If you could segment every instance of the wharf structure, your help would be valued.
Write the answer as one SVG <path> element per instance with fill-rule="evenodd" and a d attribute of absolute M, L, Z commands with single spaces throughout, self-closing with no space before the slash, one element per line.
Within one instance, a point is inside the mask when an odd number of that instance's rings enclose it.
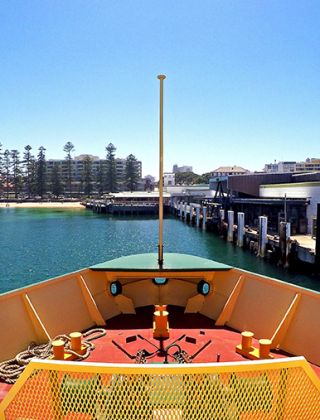
<path fill-rule="evenodd" d="M 109 194 L 102 199 L 96 199 L 87 201 L 83 203 L 88 209 L 92 209 L 94 212 L 121 215 L 154 215 L 158 214 L 159 208 L 159 191 L 145 192 L 140 192 L 136 191 L 134 192 L 125 192 Z M 169 208 L 170 194 L 164 192 L 164 205 L 165 209 Z"/>
<path fill-rule="evenodd" d="M 172 195 L 171 204 L 172 212 L 185 221 L 204 228 L 216 231 L 230 241 L 249 248 L 259 256 L 277 260 L 286 266 L 293 260 L 314 264 L 320 270 L 320 244 L 319 229 L 320 212 L 319 208 L 320 198 L 320 173 L 303 174 L 289 173 L 270 174 L 266 173 L 257 173 L 244 175 L 224 176 L 218 176 L 210 179 L 210 190 L 213 194 L 201 198 L 185 194 L 184 198 L 178 195 Z"/>
<path fill-rule="evenodd" d="M 184 221 L 200 228 L 215 232 L 229 241 L 249 249 L 260 257 L 269 259 L 286 266 L 297 261 L 310 264 L 320 270 L 320 227 L 316 227 L 320 220 L 320 173 L 305 174 L 285 173 L 272 174 L 268 173 L 243 174 L 241 175 L 219 176 L 211 179 L 209 184 L 186 186 L 167 186 L 164 195 L 164 211 L 169 211 Z M 107 213 L 117 215 L 132 215 L 157 214 L 158 210 L 159 197 L 158 192 L 135 192 L 133 193 L 120 193 L 109 195 L 100 200 L 92 200 L 85 203 L 86 207 L 100 213 Z"/>

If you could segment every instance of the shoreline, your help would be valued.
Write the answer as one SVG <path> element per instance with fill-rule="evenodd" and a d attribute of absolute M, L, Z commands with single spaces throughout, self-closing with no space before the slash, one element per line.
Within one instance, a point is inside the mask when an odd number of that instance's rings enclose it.
<path fill-rule="evenodd" d="M 85 209 L 85 206 L 81 205 L 81 202 L 20 202 L 22 203 L 12 202 L 7 203 L 5 202 L 1 202 L 0 204 L 0 208 L 33 208 L 37 209 L 41 208 L 60 209 Z"/>

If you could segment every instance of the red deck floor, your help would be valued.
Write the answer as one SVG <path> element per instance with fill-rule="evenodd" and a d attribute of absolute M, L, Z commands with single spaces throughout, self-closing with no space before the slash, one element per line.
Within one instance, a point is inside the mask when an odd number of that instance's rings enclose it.
<path fill-rule="evenodd" d="M 169 315 L 170 337 L 162 342 L 165 348 L 175 341 L 192 359 L 194 363 L 217 362 L 218 355 L 221 362 L 248 360 L 235 352 L 235 346 L 241 342 L 241 337 L 240 333 L 227 328 L 215 328 L 212 320 L 200 314 L 184 314 L 184 308 L 176 307 L 168 307 Z M 154 307 L 138 308 L 136 315 L 119 315 L 107 321 L 107 335 L 94 341 L 95 349 L 85 361 L 90 362 L 119 363 L 136 363 L 136 355 L 139 350 L 145 350 L 150 356 L 146 358 L 146 363 L 163 363 L 166 357 L 157 351 L 160 345 L 159 340 L 153 339 L 151 328 L 152 324 Z M 0 402 L 12 386 L 0 382 Z M 168 362 L 174 362 L 173 354 L 177 351 L 178 347 L 174 347 L 169 350 Z M 291 356 L 282 352 L 271 352 L 275 358 Z M 312 365 L 316 373 L 320 378 L 320 367 Z M 253 345 L 258 347 L 258 340 L 253 339 Z"/>

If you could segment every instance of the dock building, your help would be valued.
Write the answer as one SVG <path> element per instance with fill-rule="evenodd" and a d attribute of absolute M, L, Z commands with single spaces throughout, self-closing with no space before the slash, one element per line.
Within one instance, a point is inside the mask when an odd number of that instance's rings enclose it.
<path fill-rule="evenodd" d="M 286 220 L 291 223 L 291 228 L 292 234 L 312 234 L 317 212 L 317 205 L 320 201 L 320 172 L 307 173 L 303 174 L 289 172 L 291 173 L 262 173 L 249 175 L 235 176 L 228 177 L 227 186 L 232 193 L 231 204 L 236 211 L 245 212 L 249 218 L 248 223 L 256 224 L 258 217 L 264 214 L 268 215 L 269 222 L 269 226 L 276 230 L 280 221 Z"/>

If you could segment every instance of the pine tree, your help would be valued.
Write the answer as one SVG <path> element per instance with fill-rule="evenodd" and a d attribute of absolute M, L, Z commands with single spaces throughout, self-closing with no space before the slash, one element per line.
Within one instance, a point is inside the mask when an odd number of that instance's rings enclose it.
<path fill-rule="evenodd" d="M 136 190 L 137 188 L 138 183 L 139 179 L 139 175 L 137 161 L 136 157 L 134 155 L 130 154 L 126 159 L 126 160 L 125 182 L 127 187 L 131 192 Z"/>
<path fill-rule="evenodd" d="M 10 171 L 11 165 L 10 152 L 9 150 L 5 150 L 3 154 L 3 174 L 4 184 L 4 188 L 6 192 L 6 196 L 7 200 L 9 199 L 10 185 Z"/>
<path fill-rule="evenodd" d="M 63 190 L 62 180 L 61 175 L 61 168 L 59 163 L 55 162 L 52 169 L 51 177 L 50 181 L 52 194 L 57 197 L 62 194 Z"/>
<path fill-rule="evenodd" d="M 116 147 L 111 143 L 110 142 L 106 148 L 107 154 L 106 158 L 107 162 L 106 179 L 106 190 L 108 193 L 111 192 L 117 192 L 117 185 L 116 168 L 115 155 Z"/>
<path fill-rule="evenodd" d="M 28 198 L 30 198 L 34 191 L 35 173 L 34 174 L 35 166 L 35 161 L 34 157 L 31 153 L 32 148 L 30 145 L 26 145 L 24 149 L 25 150 L 23 158 L 24 168 L 24 178 L 25 188 Z"/>
<path fill-rule="evenodd" d="M 89 155 L 85 156 L 84 161 L 83 171 L 82 178 L 84 186 L 84 192 L 86 196 L 90 196 L 90 195 L 92 191 L 92 159 Z"/>
<path fill-rule="evenodd" d="M 37 192 L 41 197 L 42 198 L 46 191 L 46 166 L 45 153 L 46 149 L 42 146 L 37 150 L 39 150 L 37 162 L 36 180 Z"/>
<path fill-rule="evenodd" d="M 15 198 L 17 199 L 22 187 L 22 173 L 20 165 L 20 154 L 18 150 L 11 150 L 12 168 L 12 178 L 14 189 Z"/>
<path fill-rule="evenodd" d="M 71 151 L 72 153 L 75 149 L 74 146 L 71 142 L 67 142 L 65 145 L 63 150 L 67 153 L 66 157 L 65 157 L 67 161 L 68 177 L 67 181 L 68 185 L 69 195 L 71 198 L 72 194 L 72 160 Z"/>

